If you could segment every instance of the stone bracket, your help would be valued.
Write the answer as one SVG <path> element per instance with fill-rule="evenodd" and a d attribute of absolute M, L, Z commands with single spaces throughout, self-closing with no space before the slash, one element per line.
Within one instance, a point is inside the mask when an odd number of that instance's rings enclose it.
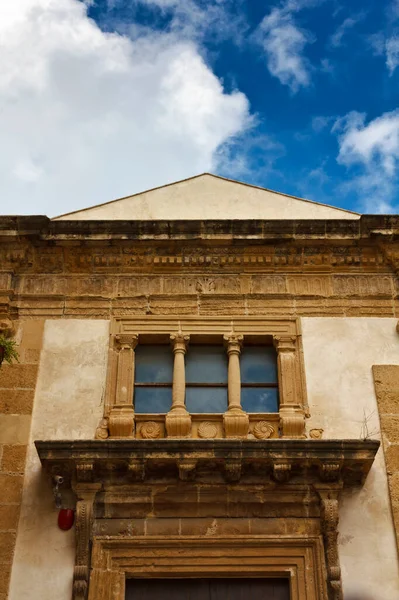
<path fill-rule="evenodd" d="M 77 496 L 75 528 L 75 539 L 76 553 L 73 580 L 73 592 L 72 596 L 73 600 L 87 600 L 89 583 L 89 575 L 91 560 L 92 530 L 93 524 L 93 508 L 96 494 L 101 488 L 101 483 L 81 484 L 77 483 L 74 488 Z"/>
<path fill-rule="evenodd" d="M 338 546 L 339 500 L 340 487 L 334 488 L 329 487 L 315 486 L 320 498 L 321 518 L 322 531 L 324 540 L 325 557 L 327 569 L 327 579 L 329 600 L 343 600 L 341 573 L 339 561 Z"/>

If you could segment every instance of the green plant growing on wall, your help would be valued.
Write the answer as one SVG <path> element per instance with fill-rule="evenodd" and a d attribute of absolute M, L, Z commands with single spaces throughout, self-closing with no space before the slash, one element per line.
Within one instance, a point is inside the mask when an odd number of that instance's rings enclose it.
<path fill-rule="evenodd" d="M 15 340 L 8 338 L 3 334 L 0 334 L 0 367 L 4 361 L 10 364 L 14 361 L 19 362 L 19 355 L 16 349 L 17 344 Z"/>

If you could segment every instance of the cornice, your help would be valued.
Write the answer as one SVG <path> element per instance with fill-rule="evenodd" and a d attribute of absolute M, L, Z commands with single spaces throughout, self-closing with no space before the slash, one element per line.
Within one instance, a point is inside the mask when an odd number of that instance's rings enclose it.
<path fill-rule="evenodd" d="M 228 481 L 237 480 L 249 473 L 252 484 L 256 480 L 263 482 L 268 473 L 273 480 L 284 484 L 292 477 L 297 483 L 338 482 L 349 485 L 362 483 L 370 470 L 380 443 L 374 440 L 281 440 L 277 439 L 261 440 L 202 440 L 192 439 L 166 440 L 86 440 L 36 441 L 35 445 L 43 467 L 51 474 L 63 476 L 67 482 L 79 481 L 82 472 L 90 474 L 90 481 L 106 483 L 113 480 L 118 471 L 118 481 L 124 484 L 134 481 L 136 475 L 141 479 L 169 476 L 173 478 L 182 477 L 183 466 L 190 464 L 190 478 L 194 478 L 196 470 L 200 471 L 202 478 L 213 477 L 218 469 Z M 82 471 L 81 464 L 91 466 Z"/>
<path fill-rule="evenodd" d="M 321 240 L 344 239 L 357 240 L 371 238 L 386 239 L 391 241 L 399 239 L 399 217 L 382 215 L 364 215 L 359 219 L 347 220 L 265 220 L 173 221 L 125 221 L 121 220 L 103 221 L 82 221 L 72 220 L 52 221 L 47 216 L 35 215 L 31 216 L 0 216 L 0 241 L 21 240 L 27 238 L 57 243 L 76 242 L 87 240 L 100 241 L 116 239 L 133 240 L 179 240 L 183 239 L 226 240 L 290 240 L 313 239 Z"/>

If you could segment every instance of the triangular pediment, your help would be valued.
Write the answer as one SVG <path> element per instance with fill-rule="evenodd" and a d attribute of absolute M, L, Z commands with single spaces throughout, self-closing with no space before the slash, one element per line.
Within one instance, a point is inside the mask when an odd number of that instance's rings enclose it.
<path fill-rule="evenodd" d="M 361 216 L 356 213 L 247 184 L 205 173 L 191 178 L 102 204 L 56 217 L 53 220 L 124 220 L 147 221 L 170 220 L 239 220 L 254 219 L 258 220 L 291 219 L 355 219 Z"/>

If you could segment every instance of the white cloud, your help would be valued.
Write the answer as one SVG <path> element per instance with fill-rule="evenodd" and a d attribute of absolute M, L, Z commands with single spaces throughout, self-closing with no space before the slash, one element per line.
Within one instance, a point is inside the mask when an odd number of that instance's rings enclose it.
<path fill-rule="evenodd" d="M 336 122 L 332 130 L 338 134 L 339 144 L 338 163 L 357 168 L 356 173 L 352 180 L 347 183 L 347 187 L 357 190 L 358 194 L 367 210 L 371 212 L 391 212 L 397 209 L 393 202 L 394 185 L 397 180 L 397 171 L 399 160 L 399 110 L 385 113 L 366 124 L 366 117 L 364 113 L 352 112 Z"/>
<path fill-rule="evenodd" d="M 330 116 L 325 116 L 319 115 L 321 116 L 316 116 L 312 118 L 311 126 L 313 130 L 317 133 L 321 132 L 322 131 L 331 124 L 331 123 L 334 119 L 334 117 Z"/>
<path fill-rule="evenodd" d="M 288 85 L 294 93 L 298 91 L 300 87 L 306 87 L 310 85 L 310 66 L 304 54 L 304 49 L 307 44 L 315 41 L 309 32 L 300 28 L 295 21 L 294 13 L 303 6 L 296 2 L 289 2 L 280 8 L 274 8 L 263 20 L 259 27 L 258 38 L 266 53 L 268 68 L 271 74 L 279 79 L 282 84 Z"/>
<path fill-rule="evenodd" d="M 345 18 L 341 24 L 338 27 L 334 33 L 330 38 L 330 44 L 334 47 L 338 47 L 343 45 L 343 39 L 347 32 L 355 26 L 360 20 L 364 18 L 364 13 L 358 13 L 360 14 Z"/>
<path fill-rule="evenodd" d="M 86 15 L 87 5 L 76 0 L 20 0 L 16 3 L 0 3 L 0 37 L 2 41 L 2 59 L 0 67 L 0 212 L 57 214 L 131 193 L 214 168 L 221 145 L 250 126 L 251 120 L 247 98 L 240 92 L 225 93 L 221 83 L 204 61 L 195 42 L 168 34 L 149 32 L 132 40 L 119 34 L 105 33 Z"/>
<path fill-rule="evenodd" d="M 394 71 L 399 64 L 399 35 L 394 35 L 386 41 L 386 63 L 390 73 L 392 75 Z"/>

